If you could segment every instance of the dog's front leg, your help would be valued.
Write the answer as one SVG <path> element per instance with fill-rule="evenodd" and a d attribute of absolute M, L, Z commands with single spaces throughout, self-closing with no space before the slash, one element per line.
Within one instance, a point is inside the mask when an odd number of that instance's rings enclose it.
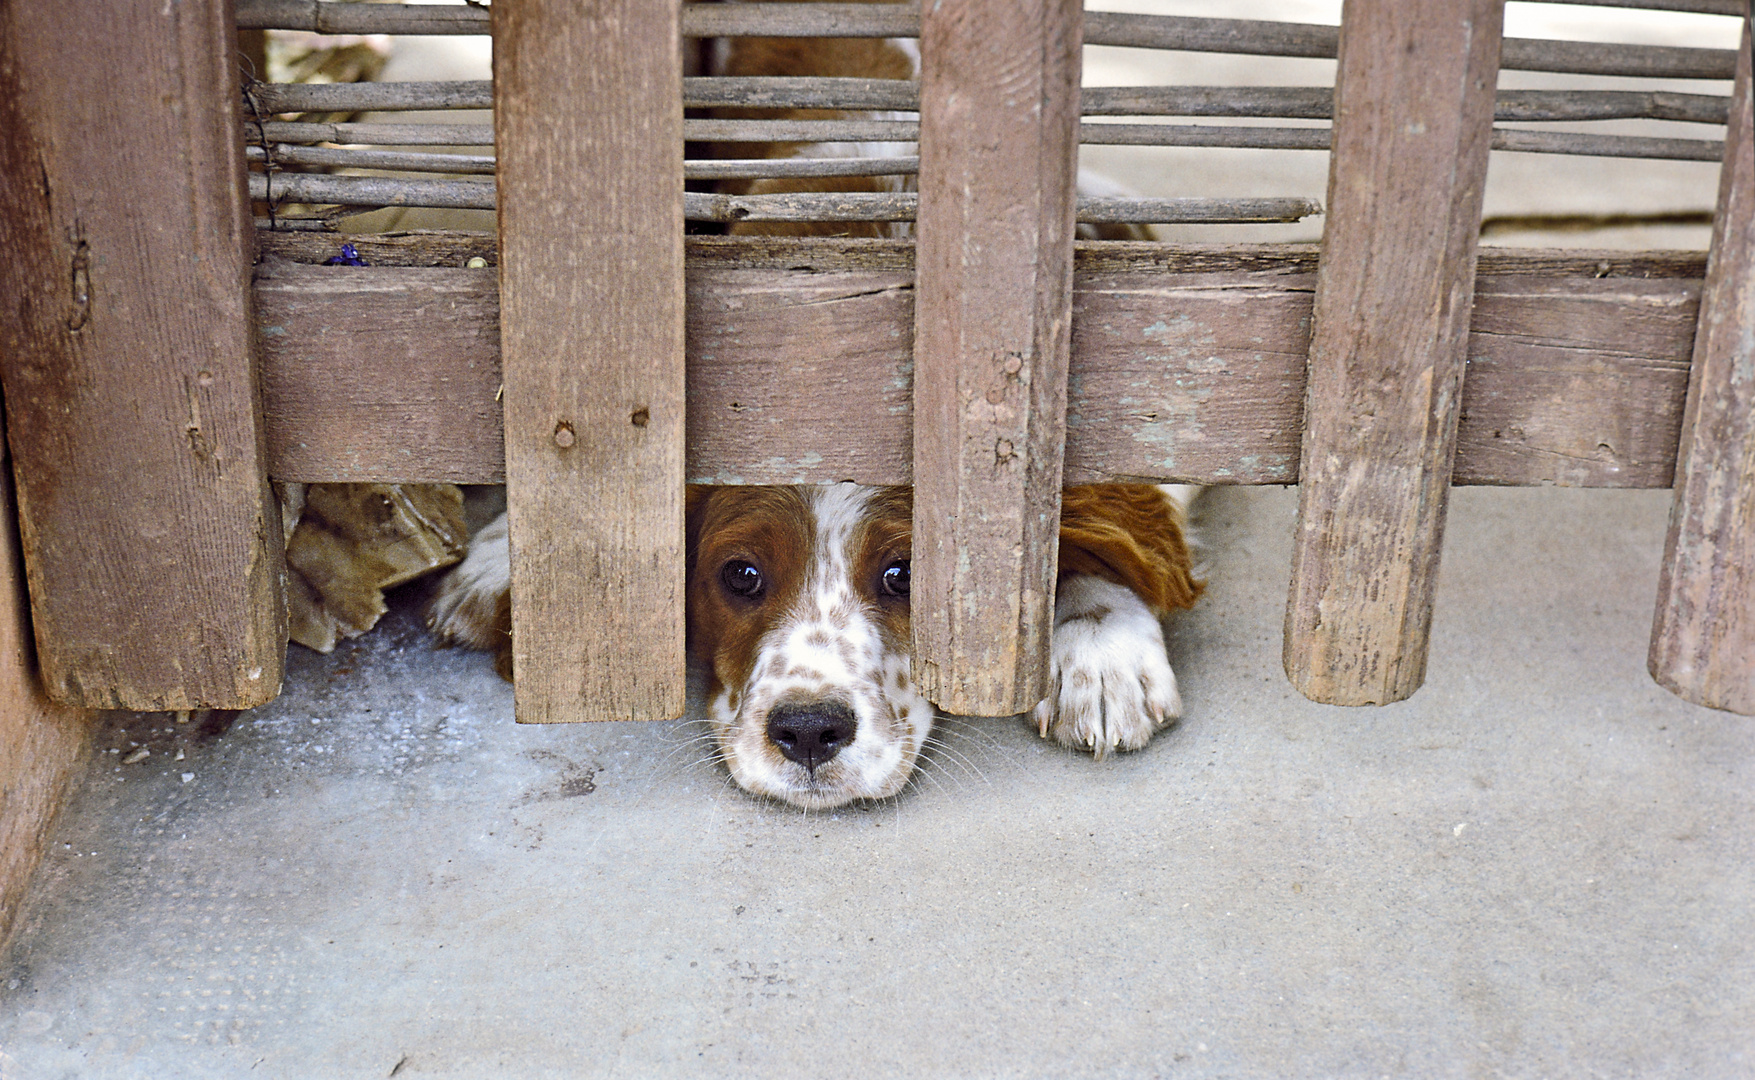
<path fill-rule="evenodd" d="M 1100 759 L 1113 749 L 1133 750 L 1145 746 L 1155 733 L 1181 715 L 1181 703 L 1158 617 L 1138 595 L 1125 586 L 1083 574 L 1071 574 L 1059 583 L 1055 614 L 1049 694 L 1031 713 L 1041 735 L 1071 747 L 1088 749 Z"/>

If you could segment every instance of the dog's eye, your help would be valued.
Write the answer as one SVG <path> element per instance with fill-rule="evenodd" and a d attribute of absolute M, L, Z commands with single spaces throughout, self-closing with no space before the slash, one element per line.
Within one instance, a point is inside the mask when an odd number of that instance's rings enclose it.
<path fill-rule="evenodd" d="M 910 560 L 903 559 L 892 562 L 882 572 L 881 581 L 884 591 L 890 595 L 898 597 L 908 597 L 910 588 Z"/>
<path fill-rule="evenodd" d="M 760 570 L 750 562 L 743 560 L 733 560 L 726 563 L 720 571 L 720 579 L 727 590 L 736 595 L 748 598 L 755 598 L 763 591 L 764 580 Z"/>

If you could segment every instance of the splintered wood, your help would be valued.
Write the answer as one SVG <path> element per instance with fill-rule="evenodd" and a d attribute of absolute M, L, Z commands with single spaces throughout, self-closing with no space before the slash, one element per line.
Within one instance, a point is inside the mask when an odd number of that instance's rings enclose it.
<path fill-rule="evenodd" d="M 1305 696 L 1329 704 L 1380 704 L 1404 699 L 1421 686 L 1456 436 L 1501 34 L 1503 0 L 1346 0 L 1342 18 L 1326 228 L 1317 279 L 1300 479 L 1300 507 L 1285 628 L 1284 661 L 1288 677 Z"/>
<path fill-rule="evenodd" d="M 915 354 L 913 600 L 914 673 L 924 692 L 946 711 L 986 715 L 1013 714 L 1033 707 L 1045 695 L 1054 592 L 1069 343 L 1082 10 L 1079 0 L 941 0 L 922 10 L 921 150 Z"/>
<path fill-rule="evenodd" d="M 1744 714 L 1755 714 L 1755 106 L 1752 102 L 1750 24 L 1745 21 L 1707 276 L 1702 298 L 1677 468 L 1671 524 L 1660 574 L 1659 594 L 1648 663 L 1655 680 L 1690 702 Z"/>
<path fill-rule="evenodd" d="M 57 4 L 13 4 L 0 9 L 0 271 L 10 317 L 0 321 L 0 357 L 18 490 L 19 517 L 41 673 L 52 698 L 88 707 L 150 710 L 257 706 L 279 693 L 286 641 L 281 532 L 265 473 L 250 300 L 251 239 L 239 128 L 237 33 L 224 0 L 197 0 L 165 5 L 72 0 Z M 103 71 L 105 93 L 79 75 Z"/>
<path fill-rule="evenodd" d="M 684 707 L 683 509 L 684 349 L 680 0 L 526 0 L 493 8 L 506 474 L 510 512 L 516 716 L 522 722 L 667 718 Z"/>

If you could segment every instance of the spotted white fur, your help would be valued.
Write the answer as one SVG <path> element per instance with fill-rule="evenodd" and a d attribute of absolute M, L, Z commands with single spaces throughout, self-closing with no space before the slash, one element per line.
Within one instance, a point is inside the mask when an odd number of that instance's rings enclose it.
<path fill-rule="evenodd" d="M 934 708 L 912 681 L 908 641 L 888 649 L 873 612 L 851 581 L 852 545 L 874 489 L 843 484 L 804 489 L 816 541 L 794 603 L 760 639 L 747 685 L 722 688 L 709 705 L 709 719 L 731 776 L 744 789 L 809 809 L 827 809 L 853 800 L 893 796 L 905 786 L 933 726 Z M 1124 586 L 1084 575 L 1069 575 L 1059 583 L 1051 655 L 1050 694 L 1029 714 L 1042 736 L 1102 757 L 1112 751 L 1138 749 L 1181 713 L 1181 702 L 1158 618 L 1139 596 Z M 503 515 L 476 535 L 467 558 L 443 582 L 430 621 L 440 637 L 486 648 L 496 603 L 509 584 L 507 521 Z M 778 704 L 808 701 L 837 701 L 851 709 L 858 723 L 854 740 L 814 771 L 777 753 L 767 737 L 767 713 Z M 1161 489 L 1185 514 L 1200 487 L 1164 484 Z"/>
<path fill-rule="evenodd" d="M 816 540 L 796 602 L 759 641 L 751 678 L 741 694 L 728 686 L 712 702 L 710 715 L 732 777 L 746 789 L 811 809 L 832 807 L 859 798 L 882 798 L 897 793 L 907 780 L 933 723 L 933 706 L 911 683 L 906 641 L 899 652 L 887 651 L 870 607 L 857 593 L 850 574 L 852 540 L 873 491 L 851 483 L 807 490 Z M 852 709 L 857 722 L 856 738 L 829 761 L 813 770 L 779 756 L 767 740 L 766 721 L 770 709 L 787 701 L 838 701 Z"/>

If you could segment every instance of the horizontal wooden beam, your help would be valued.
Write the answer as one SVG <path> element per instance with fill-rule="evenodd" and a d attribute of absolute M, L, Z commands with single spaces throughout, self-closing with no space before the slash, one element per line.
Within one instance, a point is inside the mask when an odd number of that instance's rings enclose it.
<path fill-rule="evenodd" d="M 288 480 L 503 482 L 495 270 L 457 268 L 468 257 L 496 257 L 485 237 L 350 238 L 368 262 L 425 266 L 315 267 L 340 245 L 335 237 L 276 234 L 263 245 L 280 256 L 259 267 L 257 285 L 270 474 Z M 1315 247 L 1095 243 L 1077 251 L 1065 474 L 1068 483 L 1124 478 L 1247 484 L 1296 483 Z M 692 481 L 726 483 L 907 482 L 911 479 L 913 259 L 905 242 L 761 239 L 689 242 L 687 474 Z M 1480 258 L 1453 482 L 1465 484 L 1668 487 L 1673 473 L 1705 255 L 1485 250 Z"/>

